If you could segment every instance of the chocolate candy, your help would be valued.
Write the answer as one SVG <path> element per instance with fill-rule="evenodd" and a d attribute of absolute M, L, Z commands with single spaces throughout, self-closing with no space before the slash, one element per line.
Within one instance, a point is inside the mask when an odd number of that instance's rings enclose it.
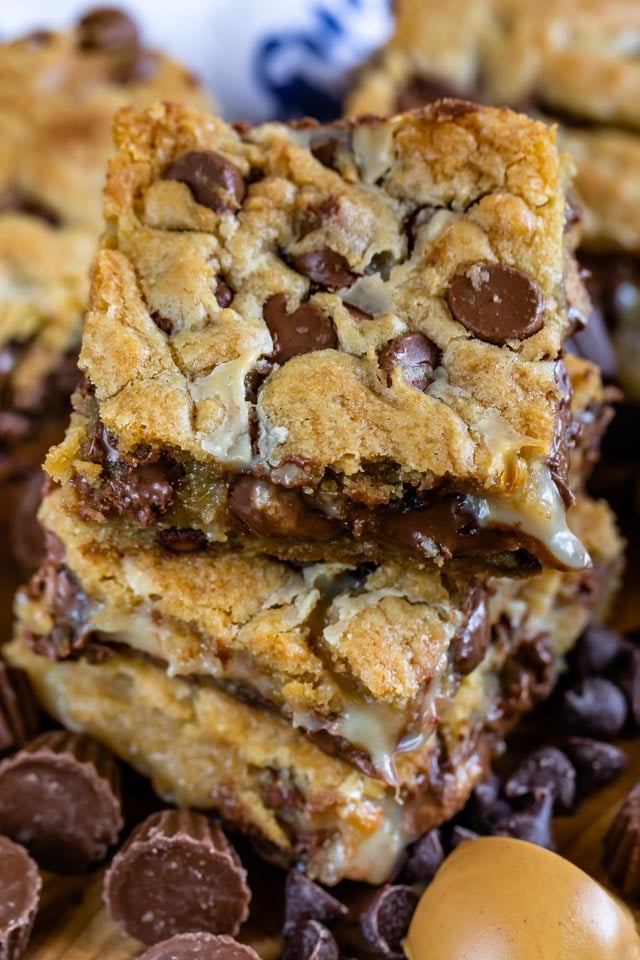
<path fill-rule="evenodd" d="M 0 837 L 0 959 L 5 960 L 18 960 L 26 948 L 38 908 L 42 883 L 37 867 L 24 848 L 14 843 L 5 837 Z"/>
<path fill-rule="evenodd" d="M 117 8 L 98 8 L 85 15 L 77 24 L 78 42 L 81 49 L 95 51 L 111 51 L 138 46 L 138 32 L 135 24 L 127 14 Z"/>
<path fill-rule="evenodd" d="M 293 933 L 285 942 L 282 960 L 338 960 L 339 956 L 338 946 L 331 932 L 322 924 L 315 920 L 306 920 L 298 924 Z"/>
<path fill-rule="evenodd" d="M 90 737 L 58 730 L 41 735 L 16 754 L 0 763 L 0 832 L 25 846 L 42 868 L 59 872 L 79 872 L 105 857 L 109 848 L 116 842 L 123 824 L 121 813 L 119 769 L 111 753 Z"/>
<path fill-rule="evenodd" d="M 105 877 L 104 898 L 113 920 L 129 935 L 147 944 L 154 944 L 177 934 L 198 931 L 234 936 L 247 918 L 251 895 L 246 880 L 246 873 L 236 852 L 220 828 L 203 815 L 187 810 L 167 810 L 151 815 L 138 827 L 115 857 Z"/>
<path fill-rule="evenodd" d="M 302 303 L 290 313 L 287 312 L 287 295 L 277 294 L 269 299 L 264 306 L 264 318 L 273 339 L 273 359 L 281 364 L 296 356 L 323 349 L 335 349 L 339 343 L 331 318 L 318 306 L 308 303 Z"/>
<path fill-rule="evenodd" d="M 437 346 L 420 332 L 414 332 L 396 337 L 389 342 L 379 355 L 379 366 L 386 373 L 387 383 L 391 387 L 393 372 L 397 366 L 401 368 L 403 378 L 406 384 L 419 390 L 424 391 L 434 379 L 434 371 L 440 361 L 441 352 Z"/>
<path fill-rule="evenodd" d="M 171 527 L 159 532 L 158 539 L 161 545 L 170 552 L 177 554 L 200 552 L 206 549 L 208 544 L 206 536 L 202 531 L 192 528 L 185 528 Z"/>
<path fill-rule="evenodd" d="M 568 725 L 573 732 L 604 739 L 611 739 L 622 732 L 627 718 L 627 705 L 624 694 L 609 680 L 599 677 L 587 677 L 579 682 L 575 687 L 565 692 L 563 700 L 565 717 Z"/>
<path fill-rule="evenodd" d="M 403 872 L 405 879 L 410 883 L 429 883 L 443 861 L 445 856 L 439 829 L 433 829 L 424 835 L 414 844 Z"/>
<path fill-rule="evenodd" d="M 588 626 L 579 639 L 570 656 L 570 662 L 573 669 L 583 676 L 596 675 L 601 674 L 619 660 L 628 648 L 629 644 L 619 632 L 595 623 Z"/>
<path fill-rule="evenodd" d="M 27 674 L 22 670 L 0 662 L 0 753 L 6 753 L 22 746 L 34 737 L 38 733 L 40 717 L 39 709 Z"/>
<path fill-rule="evenodd" d="M 447 302 L 454 318 L 478 338 L 496 345 L 504 345 L 509 339 L 522 340 L 533 335 L 541 329 L 543 322 L 543 304 L 539 289 L 533 281 L 518 269 L 499 264 L 481 263 L 475 265 L 464 274 L 458 274 L 452 279 L 447 295 Z"/>
<path fill-rule="evenodd" d="M 541 747 L 528 756 L 518 767 L 505 785 L 505 792 L 508 797 L 521 797 L 538 787 L 547 788 L 551 793 L 555 813 L 568 813 L 573 809 L 576 789 L 576 771 L 566 754 L 553 747 Z"/>
<path fill-rule="evenodd" d="M 311 508 L 303 498 L 299 491 L 283 489 L 268 481 L 246 476 L 241 476 L 231 484 L 229 496 L 229 511 L 259 536 L 300 540 L 322 541 L 331 539 L 340 528 L 338 523 Z"/>
<path fill-rule="evenodd" d="M 246 194 L 246 185 L 241 173 L 235 165 L 222 155 L 214 151 L 190 151 L 177 159 L 167 170 L 164 175 L 165 179 L 178 181 L 187 185 L 198 203 L 211 209 L 216 212 L 234 212 L 239 209 Z"/>
<path fill-rule="evenodd" d="M 640 901 L 640 783 L 637 783 L 627 795 L 612 824 L 605 839 L 603 861 L 610 877 L 616 886 L 626 898 Z"/>
<path fill-rule="evenodd" d="M 328 248 L 323 248 L 312 252 L 291 256 L 291 265 L 300 273 L 306 276 L 315 283 L 330 290 L 351 286 L 358 276 L 350 270 L 347 260 L 340 254 Z"/>
<path fill-rule="evenodd" d="M 177 935 L 152 946 L 140 956 L 137 960 L 259 960 L 258 954 L 249 946 L 241 943 L 229 936 L 219 936 L 204 932 L 191 932 Z"/>
<path fill-rule="evenodd" d="M 489 621 L 486 593 L 481 587 L 465 595 L 463 612 L 465 619 L 463 626 L 456 631 L 452 647 L 453 662 L 455 671 L 461 676 L 466 676 L 483 660 L 491 639 L 491 625 Z"/>
<path fill-rule="evenodd" d="M 561 749 L 570 759 L 576 771 L 576 782 L 577 794 L 580 799 L 600 788 L 616 778 L 627 766 L 628 760 L 624 751 L 615 745 L 605 742 L 583 737 L 570 737 L 561 743 Z"/>
<path fill-rule="evenodd" d="M 334 897 L 327 891 L 304 875 L 292 870 L 287 876 L 285 891 L 285 920 L 283 930 L 285 936 L 291 936 L 299 923 L 310 919 L 318 921 L 328 926 L 347 915 L 347 907 Z"/>
<path fill-rule="evenodd" d="M 511 814 L 507 819 L 498 824 L 493 832 L 498 836 L 507 837 L 526 841 L 552 851 L 555 847 L 552 828 L 553 798 L 551 792 L 546 789 L 536 788 L 523 799 L 526 804 L 524 808 Z"/>
<path fill-rule="evenodd" d="M 403 958 L 402 942 L 409 928 L 410 922 L 418 902 L 418 895 L 411 887 L 402 885 L 387 885 L 377 892 L 363 913 L 360 921 L 362 933 L 366 942 L 375 953 L 387 958 Z"/>
<path fill-rule="evenodd" d="M 502 795 L 502 784 L 498 776 L 492 775 L 485 781 L 477 785 L 473 792 L 465 810 L 465 819 L 469 822 L 473 829 L 480 833 L 491 832 L 501 823 L 506 821 L 513 814 L 513 806 Z"/>
<path fill-rule="evenodd" d="M 222 309 L 228 307 L 233 300 L 234 294 L 230 287 L 223 281 L 219 279 L 214 293 L 217 303 Z"/>

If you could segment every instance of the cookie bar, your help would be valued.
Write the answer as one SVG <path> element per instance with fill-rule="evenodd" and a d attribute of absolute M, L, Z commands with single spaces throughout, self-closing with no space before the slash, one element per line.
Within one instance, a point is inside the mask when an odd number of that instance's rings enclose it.
<path fill-rule="evenodd" d="M 95 632 L 90 643 L 82 643 L 88 599 L 79 600 L 71 572 L 59 578 L 56 590 L 34 589 L 17 603 L 18 634 L 7 650 L 10 660 L 27 669 L 44 706 L 69 728 L 93 734 L 151 778 L 160 794 L 180 804 L 218 810 L 225 820 L 258 838 L 264 851 L 281 860 L 303 862 L 309 874 L 331 884 L 345 877 L 379 883 L 388 877 L 406 843 L 459 810 L 487 767 L 503 736 L 523 712 L 550 692 L 563 657 L 595 611 L 602 615 L 620 569 L 621 544 L 607 505 L 581 499 L 571 511 L 572 522 L 594 556 L 593 569 L 569 573 L 548 570 L 527 580 L 511 581 L 512 598 L 505 604 L 483 657 L 439 705 L 435 725 L 423 744 L 395 757 L 395 781 L 391 784 L 370 774 L 346 755 L 333 756 L 326 742 L 312 738 L 261 698 L 238 697 L 239 691 L 220 683 L 216 659 L 206 633 L 191 641 L 195 659 L 189 673 L 181 677 L 166 669 L 166 650 L 182 641 L 168 636 L 183 629 L 178 619 L 155 620 L 164 633 L 161 658 L 154 641 L 145 649 L 149 628 L 149 613 L 123 611 L 119 633 Z M 394 574 L 395 594 L 379 598 L 378 611 L 393 612 L 383 631 L 366 631 L 370 662 L 416 664 L 434 640 L 428 608 L 441 602 L 439 597 L 413 607 L 400 594 L 409 592 L 406 579 Z M 298 592 L 280 590 L 280 610 L 271 616 L 271 650 L 279 634 L 295 671 L 304 657 L 313 678 L 317 648 L 305 644 L 299 626 L 305 586 L 309 608 L 314 598 L 302 575 L 272 559 L 274 586 L 291 578 Z M 222 615 L 238 617 L 238 582 L 250 596 L 261 591 L 261 569 L 239 581 L 238 558 L 228 554 L 230 583 L 220 585 L 212 605 L 231 658 L 241 641 L 229 641 Z M 168 580 L 145 589 L 189 594 L 207 587 L 183 556 L 181 580 L 168 570 Z M 33 640 L 52 628 L 68 638 L 70 656 L 56 660 L 45 654 L 57 652 Z M 356 665 L 360 626 L 356 614 L 351 644 L 345 644 L 344 664 Z M 332 599 L 345 616 L 359 595 L 348 585 Z M 413 648 L 401 652 L 396 645 L 414 616 Z M 128 567 L 130 580 L 141 586 L 144 580 L 133 556 Z M 244 679 L 251 681 L 259 652 L 244 660 Z M 258 613 L 252 623 L 254 646 L 260 644 Z M 84 557 L 84 569 L 101 555 L 96 548 Z M 268 633 L 263 615 L 262 638 Z M 201 625 L 192 620 L 194 634 Z"/>
<path fill-rule="evenodd" d="M 125 103 L 143 105 L 163 96 L 203 106 L 209 101 L 191 74 L 174 62 L 142 45 L 134 23 L 122 12 L 103 9 L 85 15 L 69 33 L 38 32 L 0 46 L 0 325 L 0 480 L 13 478 L 41 462 L 49 446 L 60 439 L 69 408 L 68 399 L 79 378 L 76 365 L 81 323 L 88 293 L 89 270 L 102 225 L 101 209 L 106 160 L 112 148 L 111 121 L 113 113 Z"/>
<path fill-rule="evenodd" d="M 580 200 L 584 249 L 589 251 L 598 273 L 610 272 L 608 285 L 618 288 L 617 309 L 606 311 L 613 326 L 621 382 L 629 396 L 640 397 L 640 341 L 637 285 L 621 287 L 636 270 L 640 244 L 640 74 L 632 43 L 640 24 L 640 11 L 634 0 L 612 4 L 602 0 L 573 3 L 549 0 L 533 5 L 523 0 L 456 0 L 444 7 L 433 0 L 399 0 L 395 36 L 363 72 L 347 103 L 347 113 L 393 113 L 445 96 L 462 96 L 488 103 L 508 104 L 560 123 L 559 143 L 576 162 L 575 188 Z"/>
<path fill-rule="evenodd" d="M 119 150 L 111 165 L 106 194 L 107 233 L 95 264 L 80 364 L 87 379 L 68 446 L 49 460 L 53 476 L 75 486 L 77 515 L 92 518 L 134 517 L 139 523 L 163 524 L 170 508 L 212 541 L 251 544 L 259 551 L 298 561 L 377 561 L 392 555 L 439 561 L 462 556 L 509 570 L 536 563 L 570 570 L 588 564 L 587 553 L 566 526 L 565 505 L 572 498 L 562 471 L 568 440 L 562 427 L 567 404 L 561 355 L 563 343 L 579 312 L 572 303 L 583 294 L 566 231 L 566 173 L 546 127 L 511 112 L 449 102 L 390 120 L 365 119 L 328 128 L 310 124 L 233 128 L 214 118 L 171 105 L 121 113 L 114 129 Z M 141 493 L 152 476 L 154 492 Z"/>

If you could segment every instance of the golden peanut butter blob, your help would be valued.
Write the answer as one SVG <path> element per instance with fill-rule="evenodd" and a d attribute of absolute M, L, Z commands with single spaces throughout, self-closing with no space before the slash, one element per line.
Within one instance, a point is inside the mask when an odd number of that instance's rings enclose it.
<path fill-rule="evenodd" d="M 444 863 L 423 895 L 415 912 L 404 947 L 409 960 L 640 960 L 640 940 L 631 912 L 592 878 L 564 858 L 527 842 L 500 837 L 486 837 L 462 843 Z"/>

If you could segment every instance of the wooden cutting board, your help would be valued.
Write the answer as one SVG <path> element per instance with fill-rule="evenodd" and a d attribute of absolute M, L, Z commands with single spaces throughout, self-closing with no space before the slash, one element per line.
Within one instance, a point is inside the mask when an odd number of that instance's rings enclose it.
<path fill-rule="evenodd" d="M 142 952 L 140 945 L 123 935 L 111 921 L 102 903 L 103 870 L 89 876 L 75 877 L 44 876 L 43 898 L 31 943 L 24 960 L 130 960 Z M 585 801 L 573 816 L 557 818 L 555 831 L 559 852 L 606 885 L 606 877 L 601 866 L 602 842 L 610 823 L 627 791 L 640 777 L 640 738 L 622 744 L 629 754 L 629 767 L 623 776 Z M 628 583 L 616 608 L 616 623 L 622 630 L 640 626 L 640 598 L 636 580 L 639 567 L 634 556 L 629 566 Z M 277 960 L 281 946 L 278 937 L 261 935 L 259 931 L 250 927 L 243 932 L 243 939 L 252 945 L 264 960 Z M 7 577 L 4 589 L 9 586 Z"/>

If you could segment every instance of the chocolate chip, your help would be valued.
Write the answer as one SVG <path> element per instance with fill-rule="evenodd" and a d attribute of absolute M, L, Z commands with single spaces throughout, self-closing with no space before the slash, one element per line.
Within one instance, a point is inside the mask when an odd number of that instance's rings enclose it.
<path fill-rule="evenodd" d="M 604 840 L 604 848 L 603 863 L 612 881 L 626 899 L 637 901 L 640 899 L 640 783 L 637 783 L 628 794 L 618 812 Z"/>
<path fill-rule="evenodd" d="M 317 140 L 311 145 L 311 153 L 321 164 L 330 169 L 336 169 L 336 159 L 338 151 L 340 147 L 340 141 L 336 138 L 328 138 Z"/>
<path fill-rule="evenodd" d="M 409 883 L 427 883 L 431 881 L 443 861 L 445 856 L 439 829 L 433 829 L 424 835 L 415 843 L 411 849 L 408 860 L 402 874 Z"/>
<path fill-rule="evenodd" d="M 4 754 L 22 747 L 38 733 L 40 722 L 40 712 L 27 674 L 21 669 L 12 667 L 0 661 L 0 753 Z"/>
<path fill-rule="evenodd" d="M 23 847 L 12 842 L 5 837 L 0 837 L 0 956 L 5 960 L 19 960 L 26 949 L 39 905 L 42 882 L 36 865 Z"/>
<path fill-rule="evenodd" d="M 350 270 L 348 262 L 342 255 L 329 248 L 324 248 L 307 253 L 291 256 L 291 263 L 293 268 L 320 286 L 332 290 L 350 286 L 358 279 L 357 275 Z"/>
<path fill-rule="evenodd" d="M 627 649 L 621 654 L 619 664 L 615 672 L 614 678 L 626 697 L 629 708 L 629 716 L 636 728 L 640 728 L 640 648 L 629 645 Z"/>
<path fill-rule="evenodd" d="M 523 340 L 538 332 L 543 326 L 543 302 L 539 288 L 529 277 L 518 269 L 500 264 L 478 263 L 464 274 L 457 274 L 452 280 L 447 293 L 447 303 L 455 320 L 480 339 L 493 344 L 502 345 L 509 339 Z"/>
<path fill-rule="evenodd" d="M 569 481 L 570 452 L 575 445 L 579 429 L 579 422 L 572 416 L 571 405 L 572 390 L 565 362 L 562 358 L 555 363 L 554 373 L 558 391 L 557 413 L 556 424 L 551 451 L 547 459 L 547 463 L 552 477 L 562 497 L 566 507 L 572 506 L 575 500 Z"/>
<path fill-rule="evenodd" d="M 361 323 L 369 321 L 374 318 L 372 314 L 353 304 L 344 301 L 343 304 L 346 309 L 356 323 Z"/>
<path fill-rule="evenodd" d="M 304 500 L 299 491 L 283 489 L 266 481 L 242 475 L 231 484 L 229 496 L 229 511 L 258 536 L 299 540 L 323 541 L 332 539 L 340 531 L 340 525 L 335 521 L 312 509 Z"/>
<path fill-rule="evenodd" d="M 603 377 L 607 380 L 615 380 L 618 375 L 618 363 L 612 341 L 605 324 L 603 316 L 599 309 L 594 309 L 590 315 L 586 326 L 574 332 L 565 345 L 568 352 L 583 358 L 597 365 L 600 369 Z"/>
<path fill-rule="evenodd" d="M 229 306 L 233 300 L 234 294 L 230 287 L 223 281 L 219 279 L 215 291 L 215 295 L 218 305 L 223 309 Z"/>
<path fill-rule="evenodd" d="M 207 549 L 208 543 L 206 535 L 200 530 L 192 528 L 186 528 L 170 527 L 160 532 L 158 536 L 158 540 L 163 547 L 169 551 L 176 554 L 180 554 L 200 552 Z"/>
<path fill-rule="evenodd" d="M 444 98 L 457 98 L 460 94 L 450 82 L 436 76 L 424 74 L 419 74 L 411 77 L 397 92 L 395 106 L 396 112 L 405 112 Z"/>
<path fill-rule="evenodd" d="M 369 905 L 362 915 L 360 920 L 362 933 L 367 943 L 376 954 L 386 958 L 403 958 L 402 942 L 406 935 L 419 898 L 417 894 L 410 886 L 398 885 L 387 885 L 377 892 Z"/>
<path fill-rule="evenodd" d="M 259 960 L 258 954 L 249 946 L 241 943 L 229 936 L 219 936 L 201 931 L 180 934 L 156 944 L 151 947 L 139 956 L 138 960 Z"/>
<path fill-rule="evenodd" d="M 288 874 L 285 889 L 285 918 L 283 930 L 285 936 L 291 936 L 299 923 L 308 920 L 315 920 L 325 925 L 329 926 L 347 914 L 347 908 L 327 891 L 304 875 L 292 869 Z"/>
<path fill-rule="evenodd" d="M 615 779 L 627 767 L 628 761 L 625 751 L 610 743 L 583 737 L 571 737 L 563 741 L 560 745 L 563 752 L 568 756 L 576 771 L 577 796 L 581 799 Z"/>
<path fill-rule="evenodd" d="M 524 805 L 523 809 L 512 813 L 510 817 L 496 825 L 494 832 L 496 836 L 504 836 L 527 841 L 551 850 L 555 849 L 552 827 L 553 799 L 551 792 L 543 788 L 536 788 L 533 792 L 521 798 Z"/>
<path fill-rule="evenodd" d="M 173 321 L 170 319 L 164 316 L 158 311 L 153 311 L 151 314 L 151 318 L 157 327 L 163 332 L 169 336 L 173 330 Z"/>
<path fill-rule="evenodd" d="M 394 337 L 379 354 L 379 366 L 385 372 L 387 379 L 387 385 L 391 387 L 393 372 L 397 366 L 401 368 L 403 379 L 407 385 L 421 391 L 425 390 L 434 379 L 434 370 L 439 365 L 441 353 L 438 347 L 422 333 L 414 332 Z"/>
<path fill-rule="evenodd" d="M 404 225 L 408 240 L 409 254 L 413 251 L 418 235 L 420 228 L 430 222 L 433 217 L 440 208 L 431 205 L 427 205 L 418 208 L 407 217 Z"/>
<path fill-rule="evenodd" d="M 224 156 L 214 151 L 191 151 L 184 154 L 168 168 L 164 175 L 166 179 L 179 181 L 187 185 L 198 203 L 217 212 L 238 211 L 246 194 L 245 182 L 238 168 Z"/>
<path fill-rule="evenodd" d="M 313 204 L 306 207 L 303 212 L 301 228 L 299 234 L 300 239 L 312 232 L 319 229 L 336 216 L 339 209 L 338 199 L 334 196 L 330 196 L 318 204 Z"/>
<path fill-rule="evenodd" d="M 338 342 L 334 326 L 329 316 L 319 307 L 309 303 L 302 303 L 290 313 L 287 312 L 287 295 L 277 294 L 266 302 L 263 309 L 264 318 L 272 337 L 274 347 L 273 358 L 279 363 L 283 363 L 295 356 L 319 350 L 337 348 Z"/>
<path fill-rule="evenodd" d="M 497 776 L 491 775 L 488 779 L 476 786 L 465 809 L 464 814 L 465 821 L 469 822 L 472 828 L 480 833 L 491 833 L 499 823 L 503 822 L 509 818 L 513 812 L 513 806 L 502 795 L 502 783 Z"/>
<path fill-rule="evenodd" d="M 330 931 L 318 921 L 312 920 L 307 920 L 299 923 L 292 935 L 286 939 L 282 956 L 282 960 L 339 960 L 339 950 L 336 942 Z"/>
<path fill-rule="evenodd" d="M 505 794 L 512 798 L 521 797 L 531 792 L 538 787 L 546 788 L 552 796 L 554 812 L 560 814 L 570 812 L 574 807 L 576 787 L 576 770 L 565 753 L 551 746 L 539 748 L 523 760 L 505 785 Z"/>
<path fill-rule="evenodd" d="M 454 824 L 452 828 L 450 829 L 448 837 L 448 850 L 451 852 L 462 843 L 476 839 L 479 835 L 477 832 L 460 824 Z"/>
<path fill-rule="evenodd" d="M 136 25 L 128 15 L 119 9 L 106 7 L 93 10 L 82 18 L 78 23 L 77 27 L 79 47 L 85 50 L 98 51 L 118 51 L 128 47 L 137 47 L 139 38 Z"/>
<path fill-rule="evenodd" d="M 0 213 L 20 213 L 40 219 L 54 227 L 59 227 L 63 224 L 59 214 L 40 200 L 16 189 L 0 194 Z"/>
<path fill-rule="evenodd" d="M 156 53 L 147 50 L 141 46 L 124 49 L 110 66 L 109 77 L 113 82 L 124 85 L 147 80 L 154 76 L 157 71 L 160 62 Z"/>
<path fill-rule="evenodd" d="M 619 632 L 596 623 L 588 626 L 579 639 L 570 656 L 570 662 L 573 669 L 582 676 L 599 675 L 619 661 L 628 649 L 628 643 Z"/>
<path fill-rule="evenodd" d="M 54 731 L 41 735 L 17 753 L 0 764 L 0 832 L 25 846 L 41 867 L 59 872 L 78 872 L 103 859 L 117 839 L 123 824 L 121 813 L 119 770 L 111 753 L 91 738 L 62 731 Z"/>
<path fill-rule="evenodd" d="M 247 917 L 251 895 L 246 880 L 246 873 L 235 851 L 220 828 L 205 816 L 188 810 L 168 810 L 152 815 L 139 825 L 115 857 L 105 877 L 104 888 L 105 901 L 113 919 L 125 933 L 149 945 L 176 935 L 196 930 L 234 936 Z"/>
<path fill-rule="evenodd" d="M 488 614 L 486 592 L 480 586 L 464 595 L 463 610 L 464 623 L 456 632 L 452 643 L 451 654 L 454 670 L 460 676 L 466 676 L 482 661 L 489 646 L 491 635 L 491 626 Z"/>
<path fill-rule="evenodd" d="M 574 733 L 605 739 L 612 739 L 622 732 L 627 718 L 627 705 L 624 694 L 610 681 L 601 677 L 588 677 L 583 679 L 573 688 L 566 691 L 563 698 L 564 714 L 569 729 Z"/>

